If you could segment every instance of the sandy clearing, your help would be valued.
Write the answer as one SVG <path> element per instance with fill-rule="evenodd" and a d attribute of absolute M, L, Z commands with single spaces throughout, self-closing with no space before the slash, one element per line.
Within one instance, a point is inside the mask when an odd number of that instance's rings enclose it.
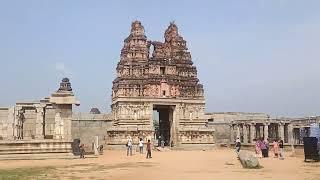
<path fill-rule="evenodd" d="M 258 179 L 279 179 L 320 180 L 320 163 L 305 163 L 302 157 L 288 157 L 284 160 L 273 158 L 259 159 L 261 165 L 265 168 L 252 170 L 243 169 L 237 159 L 233 150 L 227 149 L 220 150 L 204 151 L 181 151 L 153 152 L 153 159 L 146 159 L 144 155 L 136 154 L 128 158 L 123 151 L 106 151 L 104 155 L 94 158 L 67 160 L 30 160 L 8 161 L 0 161 L 0 168 L 5 169 L 39 167 L 44 167 L 48 166 L 56 168 L 53 173 L 46 176 L 46 179 L 72 179 L 76 178 L 83 179 L 106 179 L 123 180 L 128 179 L 132 180 L 151 179 L 158 180 L 163 179 L 186 180 L 197 179 L 206 180 L 219 178 L 229 180 L 229 179 L 246 180 L 253 178 Z"/>

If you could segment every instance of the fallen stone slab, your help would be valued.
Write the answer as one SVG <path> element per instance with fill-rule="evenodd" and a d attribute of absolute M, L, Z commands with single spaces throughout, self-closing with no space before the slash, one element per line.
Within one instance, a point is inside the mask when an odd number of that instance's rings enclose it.
<path fill-rule="evenodd" d="M 171 149 L 166 147 L 162 148 L 163 147 L 156 147 L 155 149 L 158 151 L 163 152 L 167 151 L 171 151 Z"/>

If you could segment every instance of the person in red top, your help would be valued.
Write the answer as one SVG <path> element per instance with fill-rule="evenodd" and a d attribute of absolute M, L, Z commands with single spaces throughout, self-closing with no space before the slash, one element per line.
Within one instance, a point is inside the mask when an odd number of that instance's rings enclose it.
<path fill-rule="evenodd" d="M 147 157 L 145 158 L 152 158 L 151 155 L 151 143 L 149 139 L 147 143 L 147 149 L 146 147 L 147 151 Z"/>
<path fill-rule="evenodd" d="M 82 144 L 79 146 L 80 152 L 80 159 L 85 159 L 85 155 L 84 157 L 85 152 L 84 148 L 84 144 Z"/>

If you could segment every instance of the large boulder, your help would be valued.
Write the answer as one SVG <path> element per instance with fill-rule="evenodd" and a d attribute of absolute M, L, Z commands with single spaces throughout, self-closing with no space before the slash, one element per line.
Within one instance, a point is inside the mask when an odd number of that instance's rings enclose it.
<path fill-rule="evenodd" d="M 257 157 L 255 157 L 253 153 L 249 151 L 241 150 L 239 153 L 239 159 L 241 163 L 244 168 L 254 169 L 261 168 L 261 166 L 260 165 Z"/>

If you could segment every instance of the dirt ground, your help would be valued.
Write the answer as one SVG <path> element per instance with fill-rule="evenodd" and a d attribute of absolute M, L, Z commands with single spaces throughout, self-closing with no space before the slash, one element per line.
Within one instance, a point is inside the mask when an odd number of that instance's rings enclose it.
<path fill-rule="evenodd" d="M 302 157 L 288 157 L 284 160 L 280 160 L 276 158 L 272 158 L 258 159 L 263 168 L 251 170 L 243 169 L 237 159 L 233 150 L 227 149 L 220 149 L 209 151 L 177 151 L 157 152 L 153 151 L 153 159 L 146 159 L 145 154 L 141 155 L 137 153 L 130 157 L 126 156 L 125 152 L 121 151 L 105 151 L 105 153 L 97 158 L 92 158 L 68 160 L 30 160 L 0 161 L 0 167 L 2 174 L 0 172 L 0 179 L 5 179 L 4 173 L 11 173 L 11 175 L 17 173 L 30 172 L 38 169 L 39 173 L 31 174 L 27 176 L 9 176 L 14 178 L 10 179 L 25 179 L 29 176 L 29 179 L 89 179 L 93 180 L 98 179 L 127 180 L 139 180 L 143 179 L 162 180 L 164 179 L 169 180 L 210 180 L 214 179 L 235 180 L 271 179 L 310 180 L 320 180 L 320 163 L 305 163 Z"/>

